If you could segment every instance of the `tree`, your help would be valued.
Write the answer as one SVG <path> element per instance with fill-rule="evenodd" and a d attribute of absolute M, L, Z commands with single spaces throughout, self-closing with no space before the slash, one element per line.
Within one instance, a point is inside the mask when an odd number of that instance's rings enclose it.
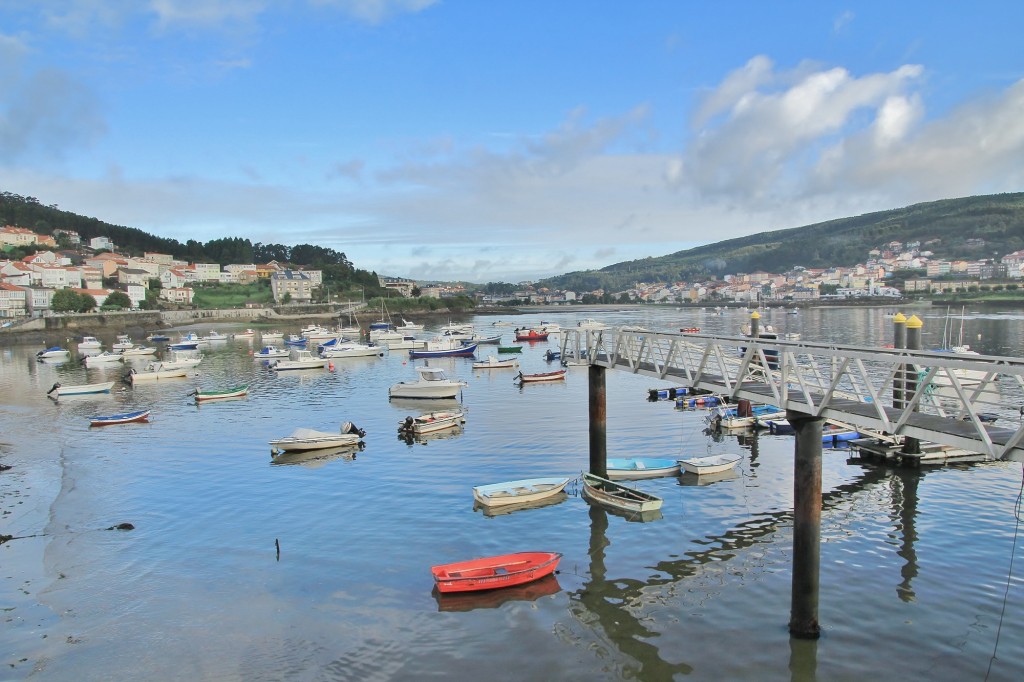
<path fill-rule="evenodd" d="M 132 301 L 126 293 L 119 291 L 115 291 L 106 298 L 104 304 L 103 308 L 132 308 Z"/>
<path fill-rule="evenodd" d="M 81 297 L 78 293 L 68 289 L 62 289 L 55 292 L 50 305 L 51 310 L 58 313 L 65 312 L 76 312 L 81 304 Z"/>
<path fill-rule="evenodd" d="M 97 307 L 97 303 L 94 297 L 89 294 L 79 294 L 79 304 L 77 312 L 84 313 L 88 313 Z"/>

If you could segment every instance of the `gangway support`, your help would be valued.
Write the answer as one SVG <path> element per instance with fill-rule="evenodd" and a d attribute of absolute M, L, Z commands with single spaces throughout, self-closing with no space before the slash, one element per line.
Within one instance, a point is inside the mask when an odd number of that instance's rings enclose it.
<path fill-rule="evenodd" d="M 607 430 L 606 419 L 607 415 L 606 396 L 606 368 L 593 364 L 588 367 L 589 421 L 589 456 L 590 473 L 607 479 Z"/>
<path fill-rule="evenodd" d="M 822 499 L 822 419 L 802 413 L 787 411 L 787 418 L 795 430 L 793 563 L 790 632 L 793 637 L 814 639 L 820 636 L 818 617 L 820 561 L 820 534 Z"/>

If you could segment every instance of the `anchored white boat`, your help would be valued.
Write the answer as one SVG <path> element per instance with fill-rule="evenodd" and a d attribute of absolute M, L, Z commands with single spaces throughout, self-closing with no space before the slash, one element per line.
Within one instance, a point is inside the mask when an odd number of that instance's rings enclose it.
<path fill-rule="evenodd" d="M 534 502 L 556 495 L 561 492 L 571 479 L 563 477 L 538 477 L 478 486 L 472 488 L 474 500 L 485 507 L 493 507 Z"/>
<path fill-rule="evenodd" d="M 417 416 L 409 416 L 403 421 L 399 423 L 398 430 L 401 435 L 411 436 L 434 432 L 458 426 L 465 423 L 465 414 L 461 409 L 452 411 L 439 411 Z"/>
<path fill-rule="evenodd" d="M 678 461 L 684 471 L 691 473 L 698 474 L 712 474 L 724 472 L 730 470 L 741 460 L 741 456 L 737 454 L 720 454 L 713 455 L 680 459 Z"/>
<path fill-rule="evenodd" d="M 328 361 L 313 354 L 311 351 L 303 349 L 292 349 L 287 359 L 282 359 L 271 361 L 270 365 L 274 370 L 279 372 L 284 371 L 308 369 L 321 369 L 326 367 Z"/>
<path fill-rule="evenodd" d="M 258 351 L 253 353 L 253 357 L 258 360 L 282 358 L 288 358 L 290 351 L 287 349 L 281 348 L 273 344 L 265 345 L 265 346 Z"/>
<path fill-rule="evenodd" d="M 61 396 L 94 394 L 110 392 L 115 382 L 114 381 L 80 385 L 71 385 L 65 386 L 59 383 L 55 383 L 47 392 L 47 395 L 55 398 Z"/>
<path fill-rule="evenodd" d="M 91 350 L 99 350 L 102 348 L 102 344 L 95 336 L 83 336 L 82 341 L 78 343 L 78 348 L 80 351 Z"/>
<path fill-rule="evenodd" d="M 305 451 L 356 445 L 365 435 L 365 431 L 360 429 L 350 422 L 344 422 L 339 431 L 334 433 L 305 428 L 296 428 L 291 435 L 268 442 L 272 447 L 272 452 L 284 452 Z"/>
<path fill-rule="evenodd" d="M 124 358 L 122 354 L 105 351 L 96 355 L 87 356 L 82 360 L 87 367 L 92 367 L 108 365 L 115 363 L 123 362 Z"/>
<path fill-rule="evenodd" d="M 411 382 L 401 382 L 392 386 L 389 390 L 389 398 L 436 399 L 455 398 L 464 386 L 468 386 L 465 382 L 449 379 L 443 369 L 429 366 L 417 366 L 418 380 Z"/>
<path fill-rule="evenodd" d="M 144 370 L 140 371 L 132 368 L 126 376 L 126 380 L 133 385 L 140 382 L 145 382 L 173 378 L 183 378 L 187 376 L 188 372 L 187 368 L 165 368 L 162 363 L 150 363 Z"/>
<path fill-rule="evenodd" d="M 663 503 L 662 499 L 654 495 L 592 474 L 585 471 L 582 475 L 583 481 L 583 494 L 584 498 L 611 508 L 627 512 L 640 513 L 655 511 L 660 509 Z"/>
<path fill-rule="evenodd" d="M 606 471 L 610 480 L 634 480 L 667 476 L 674 476 L 680 474 L 680 464 L 677 460 L 656 458 L 608 458 L 606 462 Z"/>
<path fill-rule="evenodd" d="M 473 369 L 488 369 L 511 368 L 516 368 L 520 365 L 517 358 L 510 358 L 502 359 L 490 354 L 486 359 L 472 363 Z"/>
<path fill-rule="evenodd" d="M 387 348 L 379 345 L 371 345 L 352 342 L 344 342 L 333 346 L 325 347 L 320 354 L 320 358 L 330 359 L 334 359 L 358 357 L 382 357 L 387 353 Z"/>

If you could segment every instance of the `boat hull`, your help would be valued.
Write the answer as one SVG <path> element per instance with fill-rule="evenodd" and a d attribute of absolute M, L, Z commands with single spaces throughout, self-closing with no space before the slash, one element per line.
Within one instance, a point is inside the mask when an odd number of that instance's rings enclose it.
<path fill-rule="evenodd" d="M 223 391 L 195 391 L 195 397 L 196 402 L 203 402 L 242 397 L 248 394 L 248 386 L 246 385 Z"/>
<path fill-rule="evenodd" d="M 557 567 L 562 555 L 556 552 L 522 552 L 434 566 L 431 569 L 437 590 L 441 593 L 471 592 L 516 586 L 531 582 L 552 574 Z"/>
<path fill-rule="evenodd" d="M 530 503 L 539 501 L 560 494 L 571 479 L 558 477 L 542 477 L 540 478 L 524 479 L 474 487 L 472 491 L 474 500 L 481 505 L 489 508 Z"/>
<path fill-rule="evenodd" d="M 148 421 L 150 410 L 142 410 L 140 411 L 104 416 L 100 416 L 90 417 L 90 426 L 103 426 Z"/>
<path fill-rule="evenodd" d="M 415 417 L 408 417 L 400 423 L 398 429 L 400 434 L 407 435 L 418 435 L 440 431 L 459 426 L 465 422 L 465 416 L 462 411 L 454 412 L 433 412 Z"/>
<path fill-rule="evenodd" d="M 606 461 L 606 471 L 610 480 L 636 480 L 669 476 L 677 476 L 680 472 L 680 465 L 677 460 L 649 458 L 628 458 L 624 459 L 610 458 Z"/>
<path fill-rule="evenodd" d="M 583 497 L 597 503 L 615 509 L 627 512 L 638 513 L 652 512 L 660 509 L 663 503 L 662 499 L 650 494 L 585 472 L 583 476 Z"/>
<path fill-rule="evenodd" d="M 678 460 L 682 469 L 687 472 L 700 475 L 721 473 L 732 469 L 741 459 L 741 455 L 713 455 L 709 456 L 683 459 Z"/>
<path fill-rule="evenodd" d="M 59 384 L 55 384 L 48 393 L 57 396 L 86 395 L 104 393 L 109 393 L 115 382 L 112 381 L 99 383 L 83 385 L 67 386 L 63 386 Z"/>
<path fill-rule="evenodd" d="M 521 374 L 516 378 L 522 383 L 537 383 L 564 380 L 566 372 L 566 370 L 557 370 L 559 371 L 535 374 Z"/>

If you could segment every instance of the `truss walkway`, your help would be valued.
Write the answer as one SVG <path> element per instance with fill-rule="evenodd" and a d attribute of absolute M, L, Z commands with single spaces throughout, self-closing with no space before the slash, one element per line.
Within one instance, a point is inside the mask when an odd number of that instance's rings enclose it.
<path fill-rule="evenodd" d="M 867 430 L 942 444 L 1001 459 L 1024 462 L 1024 359 L 981 355 L 789 341 L 660 332 L 569 329 L 561 334 L 562 361 L 587 359 L 589 364 L 641 374 L 737 400 L 772 404 L 796 414 L 840 421 Z"/>

